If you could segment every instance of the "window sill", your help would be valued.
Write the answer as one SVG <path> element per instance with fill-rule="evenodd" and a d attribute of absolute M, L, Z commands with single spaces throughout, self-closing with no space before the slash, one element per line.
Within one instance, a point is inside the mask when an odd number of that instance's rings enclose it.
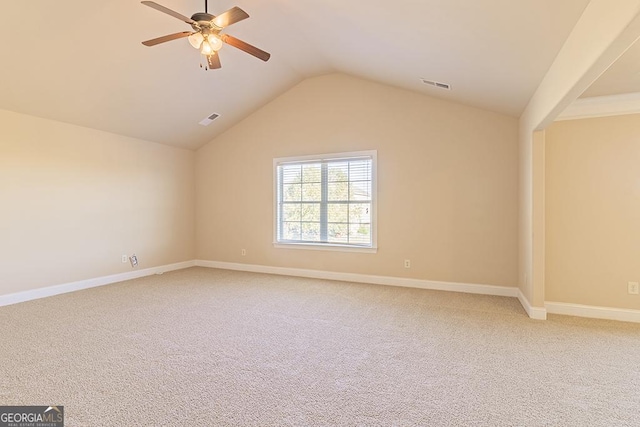
<path fill-rule="evenodd" d="M 310 250 L 331 251 L 346 252 L 369 253 L 377 253 L 377 247 L 361 247 L 344 245 L 334 244 L 323 244 L 301 243 L 280 243 L 274 242 L 273 244 L 274 248 L 283 249 L 297 249 Z"/>

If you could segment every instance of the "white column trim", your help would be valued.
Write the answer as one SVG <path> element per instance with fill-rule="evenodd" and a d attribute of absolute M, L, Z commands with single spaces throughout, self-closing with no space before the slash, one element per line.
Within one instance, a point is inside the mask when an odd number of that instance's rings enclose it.
<path fill-rule="evenodd" d="M 607 96 L 603 96 L 577 99 L 562 112 L 555 120 L 560 121 L 602 117 L 640 113 L 640 92 L 636 93 L 631 93 Z"/>
<path fill-rule="evenodd" d="M 547 320 L 547 311 L 545 307 L 535 307 L 531 305 L 529 301 L 523 293 L 518 288 L 517 297 L 518 299 L 530 318 L 537 320 Z"/>

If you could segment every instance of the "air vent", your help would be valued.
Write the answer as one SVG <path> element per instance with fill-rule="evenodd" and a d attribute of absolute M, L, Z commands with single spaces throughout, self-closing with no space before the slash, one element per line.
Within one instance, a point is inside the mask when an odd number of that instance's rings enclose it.
<path fill-rule="evenodd" d="M 440 82 L 432 81 L 425 79 L 421 79 L 422 83 L 428 85 L 447 90 L 451 90 L 451 86 L 448 84 Z"/>
<path fill-rule="evenodd" d="M 211 114 L 211 115 L 199 122 L 200 125 L 207 126 L 212 123 L 215 119 L 217 119 L 220 115 L 216 113 Z"/>

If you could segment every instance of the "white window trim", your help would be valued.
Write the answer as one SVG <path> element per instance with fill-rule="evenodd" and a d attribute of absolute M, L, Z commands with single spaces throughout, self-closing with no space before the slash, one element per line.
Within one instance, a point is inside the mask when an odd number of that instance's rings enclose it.
<path fill-rule="evenodd" d="M 273 160 L 273 195 L 272 199 L 273 203 L 273 247 L 281 249 L 324 250 L 329 251 L 372 253 L 377 253 L 377 198 L 377 150 L 349 152 L 325 154 L 275 158 Z M 342 158 L 359 157 L 364 157 L 366 156 L 371 157 L 372 161 L 372 205 L 371 226 L 372 242 L 371 246 L 364 246 L 346 245 L 326 243 L 290 242 L 278 242 L 277 233 L 278 204 L 277 197 L 277 167 L 279 163 L 296 162 L 333 160 Z"/>

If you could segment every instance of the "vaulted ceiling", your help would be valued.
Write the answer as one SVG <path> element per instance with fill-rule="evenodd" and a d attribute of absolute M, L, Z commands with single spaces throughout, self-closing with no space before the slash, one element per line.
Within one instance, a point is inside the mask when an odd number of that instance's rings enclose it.
<path fill-rule="evenodd" d="M 583 98 L 602 96 L 617 95 L 633 93 L 640 93 L 640 42 L 636 42 L 615 62 L 611 65 L 609 69 L 592 84 L 590 88 L 580 96 Z"/>
<path fill-rule="evenodd" d="M 377 0 L 210 0 L 209 13 L 217 14 L 238 5 L 252 17 L 231 26 L 225 31 L 273 54 L 266 63 L 227 45 L 220 52 L 222 69 L 203 71 L 199 54 L 184 38 L 150 48 L 142 45 L 141 41 L 191 28 L 186 24 L 132 0 L 1 1 L 0 5 L 0 46 L 3 54 L 0 69 L 0 108 L 190 149 L 199 147 L 303 79 L 330 72 L 341 72 L 429 95 L 519 117 L 589 0 L 399 0 L 392 2 Z M 204 10 L 204 0 L 155 0 L 162 5 L 188 16 Z M 422 84 L 420 78 L 448 83 L 453 89 L 448 91 Z M 197 123 L 212 113 L 222 115 L 207 128 Z"/>

